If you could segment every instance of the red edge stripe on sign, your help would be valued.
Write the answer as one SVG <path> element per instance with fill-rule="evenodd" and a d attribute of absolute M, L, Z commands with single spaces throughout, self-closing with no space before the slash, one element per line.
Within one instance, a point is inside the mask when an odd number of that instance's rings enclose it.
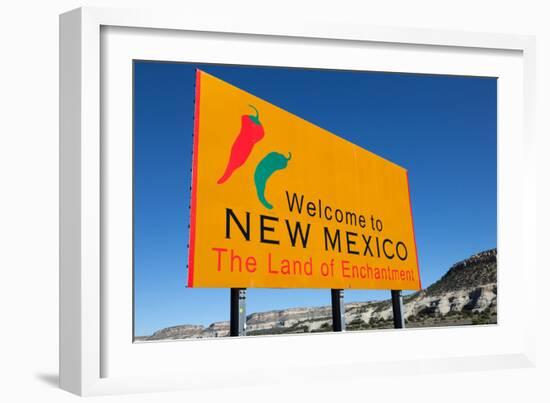
<path fill-rule="evenodd" d="M 193 152 L 192 175 L 191 200 L 190 213 L 190 232 L 189 239 L 188 262 L 188 287 L 193 287 L 194 283 L 195 243 L 196 221 L 196 206 L 197 184 L 198 147 L 199 134 L 200 108 L 200 86 L 201 72 L 198 68 L 196 71 L 195 94 L 194 128 L 193 141 Z"/>
<path fill-rule="evenodd" d="M 416 261 L 417 265 L 418 281 L 419 290 L 422 290 L 420 274 L 420 270 L 418 262 L 418 252 L 417 248 L 415 232 L 414 225 L 414 220 L 412 210 L 412 205 L 410 193 L 410 189 L 408 171 L 406 171 L 407 183 L 407 189 L 409 198 L 409 202 L 411 221 L 413 232 L 413 237 L 415 249 Z"/>

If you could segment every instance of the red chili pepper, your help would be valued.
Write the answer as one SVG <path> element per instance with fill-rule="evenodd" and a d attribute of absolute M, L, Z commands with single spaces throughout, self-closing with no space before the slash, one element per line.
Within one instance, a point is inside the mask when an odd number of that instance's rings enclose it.
<path fill-rule="evenodd" d="M 249 156 L 255 144 L 261 140 L 264 136 L 264 130 L 259 120 L 259 111 L 252 105 L 248 105 L 256 111 L 256 115 L 241 115 L 241 129 L 231 148 L 231 154 L 224 173 L 217 183 L 221 184 L 228 180 L 234 171 L 243 165 Z"/>

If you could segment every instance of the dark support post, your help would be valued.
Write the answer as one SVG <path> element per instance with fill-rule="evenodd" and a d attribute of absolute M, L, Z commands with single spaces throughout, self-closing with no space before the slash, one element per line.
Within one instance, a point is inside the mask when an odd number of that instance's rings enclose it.
<path fill-rule="evenodd" d="M 344 295 L 344 290 L 340 289 L 331 289 L 332 314 L 333 322 L 333 331 L 336 332 L 345 331 L 345 318 Z"/>
<path fill-rule="evenodd" d="M 246 336 L 246 288 L 230 288 L 230 336 Z"/>
<path fill-rule="evenodd" d="M 405 325 L 403 313 L 404 312 L 403 305 L 403 299 L 401 290 L 391 290 L 392 300 L 393 315 L 394 325 L 395 328 L 405 328 Z"/>

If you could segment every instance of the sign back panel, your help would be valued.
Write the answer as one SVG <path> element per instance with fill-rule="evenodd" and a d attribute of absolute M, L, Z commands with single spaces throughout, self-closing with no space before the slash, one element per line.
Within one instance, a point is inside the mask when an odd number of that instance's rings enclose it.
<path fill-rule="evenodd" d="M 253 288 L 308 288 L 417 290 L 421 288 L 407 173 L 405 169 L 311 123 L 202 71 L 197 69 L 188 273 L 188 287 Z"/>

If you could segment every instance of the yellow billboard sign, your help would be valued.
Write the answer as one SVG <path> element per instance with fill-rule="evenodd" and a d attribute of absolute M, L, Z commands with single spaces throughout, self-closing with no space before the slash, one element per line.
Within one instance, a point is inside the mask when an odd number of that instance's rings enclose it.
<path fill-rule="evenodd" d="M 265 101 L 197 69 L 191 203 L 188 287 L 382 289 L 417 290 L 421 288 L 407 173 L 405 169 Z"/>

